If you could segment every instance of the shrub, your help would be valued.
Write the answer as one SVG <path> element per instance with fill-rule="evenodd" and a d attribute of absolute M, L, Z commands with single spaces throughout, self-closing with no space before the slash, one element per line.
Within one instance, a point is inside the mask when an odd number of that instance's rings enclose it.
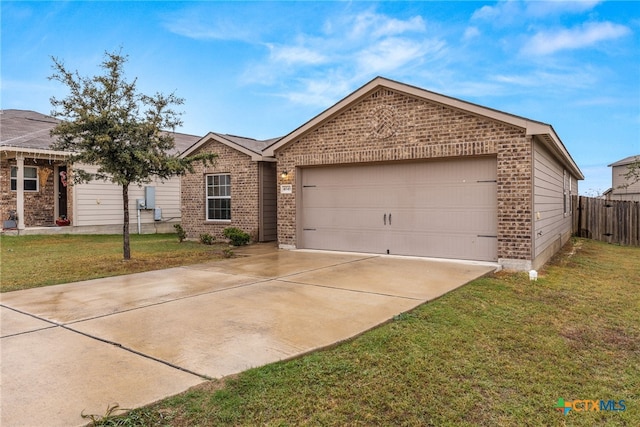
<path fill-rule="evenodd" d="M 226 248 L 221 251 L 222 258 L 232 258 L 234 255 L 234 253 L 232 249 L 230 248 Z"/>
<path fill-rule="evenodd" d="M 215 239 L 211 234 L 205 233 L 200 235 L 200 241 L 202 244 L 211 245 L 214 243 Z"/>
<path fill-rule="evenodd" d="M 176 231 L 179 242 L 183 242 L 186 238 L 187 236 L 185 231 L 181 226 L 180 224 L 175 224 L 174 227 Z"/>
<path fill-rule="evenodd" d="M 226 238 L 228 238 L 233 246 L 240 246 L 248 244 L 252 237 L 247 233 L 237 228 L 233 227 L 229 227 L 224 229 L 223 233 Z"/>

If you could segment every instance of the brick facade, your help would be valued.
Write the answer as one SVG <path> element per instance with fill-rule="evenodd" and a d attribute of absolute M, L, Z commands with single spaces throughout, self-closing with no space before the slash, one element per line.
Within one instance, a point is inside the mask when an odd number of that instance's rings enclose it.
<path fill-rule="evenodd" d="M 216 153 L 218 157 L 215 166 L 204 167 L 199 161 L 195 166 L 195 171 L 182 177 L 181 182 L 181 197 L 182 225 L 189 238 L 199 238 L 200 234 L 209 233 L 217 239 L 223 239 L 223 230 L 228 227 L 236 227 L 250 234 L 257 241 L 259 222 L 259 185 L 258 162 L 252 161 L 250 156 L 233 149 L 226 145 L 216 141 L 209 141 L 192 154 L 208 152 Z M 231 177 L 231 221 L 206 221 L 206 174 L 229 173 Z"/>
<path fill-rule="evenodd" d="M 296 246 L 296 167 L 323 165 L 409 160 L 488 155 L 497 156 L 498 258 L 528 260 L 532 255 L 532 141 L 524 129 L 400 93 L 387 88 L 380 88 L 303 135 L 296 141 L 276 150 L 279 183 L 293 184 L 293 194 L 278 194 L 278 241 L 283 246 Z M 289 172 L 286 179 L 280 178 L 280 174 L 285 171 Z"/>
<path fill-rule="evenodd" d="M 54 183 L 56 178 L 55 173 L 55 164 L 50 164 L 47 160 L 41 159 L 32 160 L 32 159 L 25 160 L 25 166 L 32 167 L 37 167 L 38 173 L 38 191 L 24 191 L 24 219 L 25 227 L 29 227 L 50 226 L 55 225 L 56 215 L 55 208 L 56 204 Z M 7 159 L 3 158 L 0 162 L 0 219 L 3 221 L 9 218 L 9 211 L 17 209 L 16 191 L 11 191 L 10 182 L 11 167 L 16 165 L 15 159 Z M 72 191 L 68 190 L 67 202 L 69 217 L 71 217 L 72 195 Z"/>

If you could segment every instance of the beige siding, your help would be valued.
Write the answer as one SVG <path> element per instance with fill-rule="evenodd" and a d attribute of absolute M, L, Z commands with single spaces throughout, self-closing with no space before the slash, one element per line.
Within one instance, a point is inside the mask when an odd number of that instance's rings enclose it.
<path fill-rule="evenodd" d="M 75 204 L 74 211 L 74 226 L 122 225 L 123 220 L 122 188 L 110 182 L 98 181 L 93 181 L 88 183 L 77 185 L 74 189 Z M 134 185 L 130 186 L 129 193 L 130 224 L 136 223 L 137 219 L 136 204 L 136 199 L 144 199 L 144 186 L 155 186 L 155 207 L 162 209 L 162 220 L 180 221 L 180 180 L 178 176 L 164 182 L 158 180 L 142 186 Z M 154 223 L 154 210 L 141 210 L 141 223 Z M 95 171 L 95 167 L 82 167 L 88 171 Z"/>
<path fill-rule="evenodd" d="M 616 166 L 612 167 L 612 193 L 607 197 L 614 200 L 640 201 L 640 181 L 633 184 L 625 188 L 620 188 L 627 183 L 627 179 L 625 177 L 629 170 L 627 165 L 623 165 L 621 166 Z"/>
<path fill-rule="evenodd" d="M 567 194 L 577 194 L 577 182 L 550 153 L 545 147 L 536 142 L 534 146 L 534 259 L 542 254 L 547 248 L 561 240 L 571 231 L 570 196 L 566 201 L 567 205 L 565 210 L 564 192 L 566 187 Z"/>

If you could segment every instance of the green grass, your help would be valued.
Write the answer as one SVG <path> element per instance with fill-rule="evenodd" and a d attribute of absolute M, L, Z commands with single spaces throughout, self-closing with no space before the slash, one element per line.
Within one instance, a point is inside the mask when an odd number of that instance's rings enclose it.
<path fill-rule="evenodd" d="M 97 278 L 173 267 L 207 261 L 220 258 L 222 249 L 229 245 L 218 245 L 206 246 L 192 240 L 179 243 L 175 234 L 154 234 L 142 235 L 132 234 L 130 238 L 132 260 L 123 261 L 122 235 L 58 235 L 36 236 L 0 236 L 0 291 L 3 292 Z"/>
<path fill-rule="evenodd" d="M 262 425 L 273 426 L 320 425 L 491 426 L 640 426 L 640 248 L 621 247 L 588 240 L 575 240 L 545 269 L 537 282 L 529 282 L 527 274 L 503 273 L 477 280 L 413 311 L 398 316 L 392 321 L 345 343 L 292 360 L 250 370 L 234 377 L 207 383 L 148 407 L 137 409 L 122 418 L 108 418 L 100 425 L 178 426 Z M 569 401 L 580 399 L 626 401 L 626 410 L 622 412 L 571 412 L 565 416 L 553 409 L 559 398 Z"/>

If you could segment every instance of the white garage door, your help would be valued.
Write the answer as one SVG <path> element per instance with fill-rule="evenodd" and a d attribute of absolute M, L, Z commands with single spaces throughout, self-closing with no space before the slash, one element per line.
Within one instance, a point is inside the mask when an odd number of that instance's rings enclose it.
<path fill-rule="evenodd" d="M 351 166 L 338 166 L 301 169 L 302 194 L 299 215 L 301 237 L 297 247 L 318 249 L 493 261 L 497 261 L 497 213 L 496 158 L 479 158 Z"/>

